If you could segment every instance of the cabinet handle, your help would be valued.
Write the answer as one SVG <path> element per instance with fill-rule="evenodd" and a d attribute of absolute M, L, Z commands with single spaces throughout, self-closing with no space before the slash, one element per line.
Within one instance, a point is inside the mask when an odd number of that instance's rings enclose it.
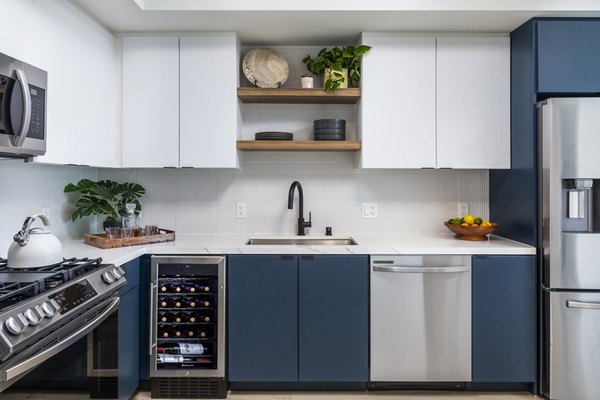
<path fill-rule="evenodd" d="M 588 302 L 582 302 L 574 300 L 567 300 L 565 305 L 569 308 L 590 309 L 595 309 L 600 310 L 600 303 Z"/>

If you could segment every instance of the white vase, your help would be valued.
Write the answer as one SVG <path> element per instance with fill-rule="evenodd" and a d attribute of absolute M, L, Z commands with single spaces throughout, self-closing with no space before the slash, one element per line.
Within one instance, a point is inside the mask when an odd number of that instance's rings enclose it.
<path fill-rule="evenodd" d="M 310 76 L 304 76 L 301 78 L 301 82 L 302 88 L 314 88 L 314 77 Z"/>

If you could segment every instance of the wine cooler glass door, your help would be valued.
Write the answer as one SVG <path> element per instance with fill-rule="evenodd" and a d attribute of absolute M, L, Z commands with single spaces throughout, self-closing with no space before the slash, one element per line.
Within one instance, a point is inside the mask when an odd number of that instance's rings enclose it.
<path fill-rule="evenodd" d="M 224 377 L 225 321 L 225 259 L 221 257 L 163 257 L 153 256 L 152 260 L 150 349 L 151 365 L 150 376 L 155 377 Z"/>

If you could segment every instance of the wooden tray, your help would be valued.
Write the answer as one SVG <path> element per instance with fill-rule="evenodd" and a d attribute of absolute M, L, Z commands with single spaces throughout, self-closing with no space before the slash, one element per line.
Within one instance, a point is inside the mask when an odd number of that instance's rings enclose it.
<path fill-rule="evenodd" d="M 87 244 L 104 249 L 124 247 L 156 243 L 174 241 L 175 239 L 175 231 L 164 229 L 159 229 L 159 234 L 126 238 L 112 239 L 106 239 L 106 233 L 90 234 L 84 234 L 84 242 Z"/>

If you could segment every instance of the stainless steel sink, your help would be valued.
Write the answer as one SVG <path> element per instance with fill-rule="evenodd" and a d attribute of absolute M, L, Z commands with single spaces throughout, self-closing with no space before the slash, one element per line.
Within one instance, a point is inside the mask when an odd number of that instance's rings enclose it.
<path fill-rule="evenodd" d="M 351 245 L 357 245 L 357 242 L 352 238 L 305 238 L 299 237 L 297 238 L 252 238 L 248 240 L 247 245 L 340 245 L 344 246 Z"/>

